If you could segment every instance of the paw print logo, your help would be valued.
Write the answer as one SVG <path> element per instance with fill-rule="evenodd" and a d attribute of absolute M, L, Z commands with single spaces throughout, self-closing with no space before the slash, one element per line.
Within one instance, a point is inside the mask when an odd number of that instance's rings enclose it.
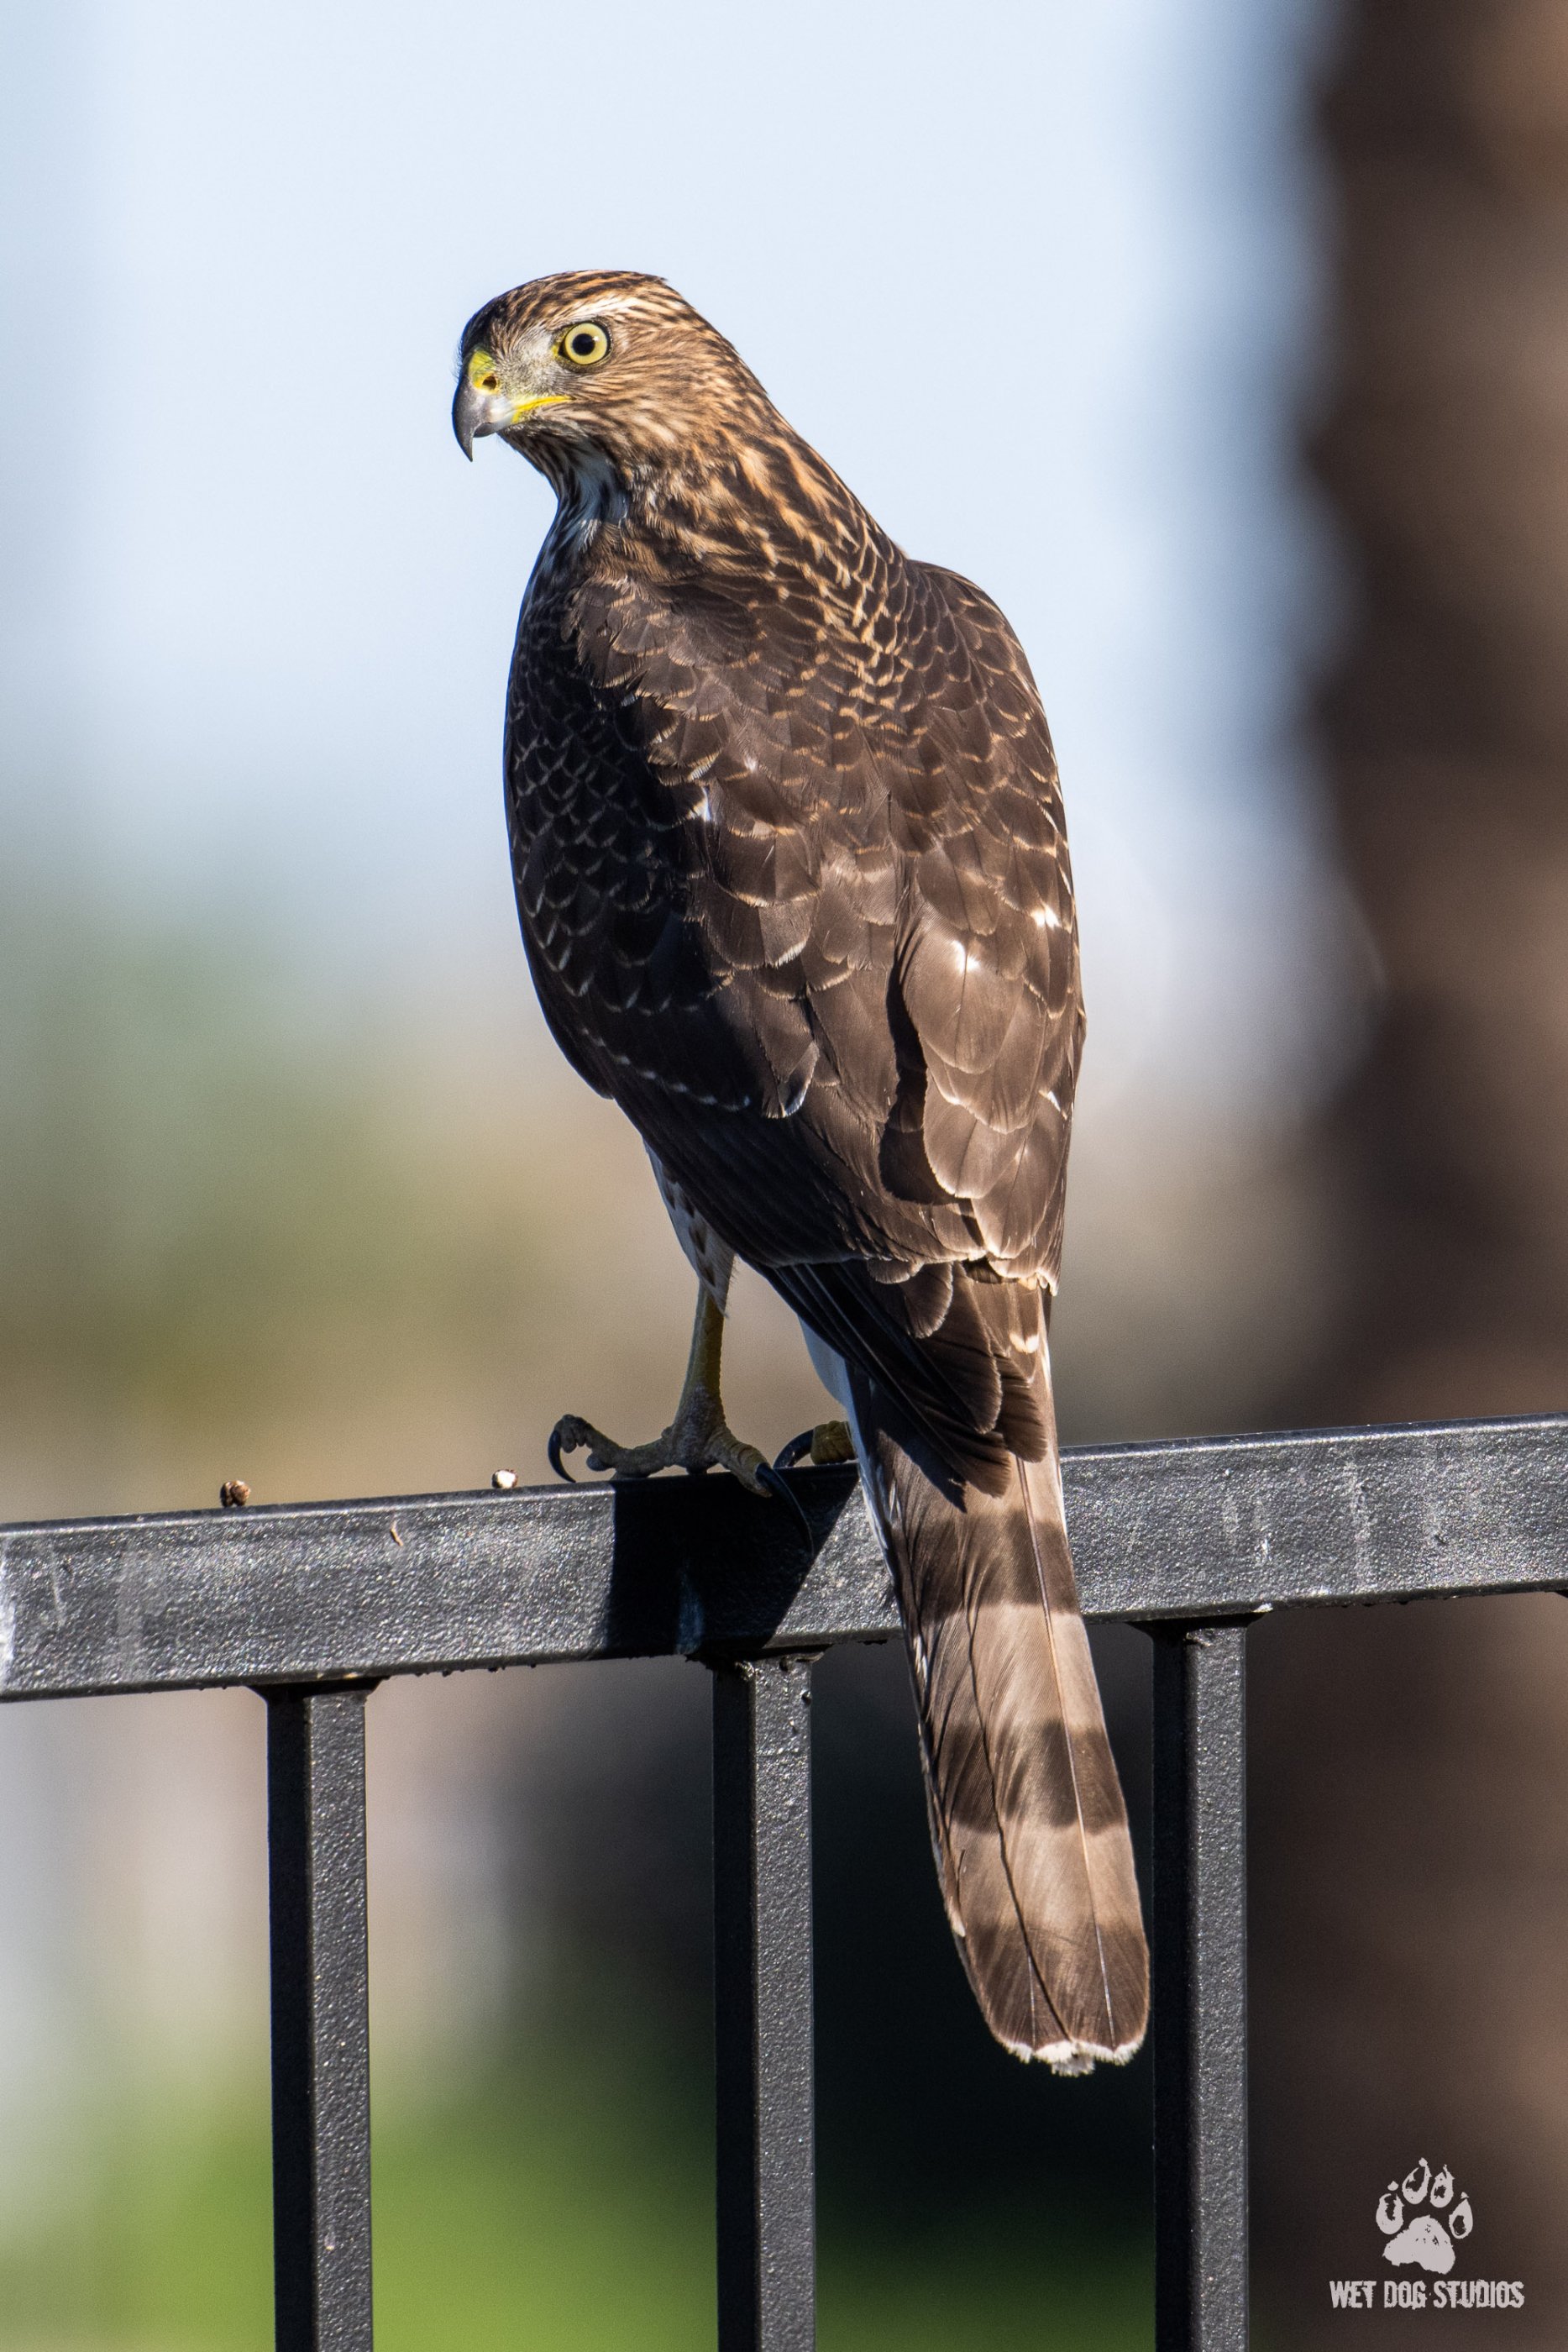
<path fill-rule="evenodd" d="M 1474 2227 L 1473 2213 L 1467 2195 L 1456 2201 L 1453 2174 L 1447 2167 L 1434 2176 L 1425 2158 L 1399 2182 L 1390 2181 L 1376 2209 L 1376 2223 L 1386 2238 L 1384 2258 L 1394 2265 L 1417 2264 L 1429 2272 L 1446 2275 L 1454 2266 L 1456 2242 L 1469 2238 Z"/>

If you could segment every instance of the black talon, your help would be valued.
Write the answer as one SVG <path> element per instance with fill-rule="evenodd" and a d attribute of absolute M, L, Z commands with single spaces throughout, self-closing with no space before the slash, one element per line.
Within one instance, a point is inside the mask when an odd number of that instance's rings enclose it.
<path fill-rule="evenodd" d="M 789 1441 L 776 1455 L 773 1466 L 776 1471 L 781 1472 L 794 1467 L 810 1455 L 815 1434 L 815 1428 L 808 1428 Z"/>
<path fill-rule="evenodd" d="M 552 1430 L 547 1444 L 547 1454 L 550 1466 L 557 1475 L 566 1483 L 579 1483 L 572 1473 L 566 1467 L 562 1458 L 560 1434 L 558 1427 Z"/>
<path fill-rule="evenodd" d="M 815 1542 L 813 1532 L 802 1506 L 777 1467 L 764 1465 L 757 1472 L 758 1478 L 769 1496 L 786 1505 L 793 1515 L 807 1547 L 814 1551 Z"/>

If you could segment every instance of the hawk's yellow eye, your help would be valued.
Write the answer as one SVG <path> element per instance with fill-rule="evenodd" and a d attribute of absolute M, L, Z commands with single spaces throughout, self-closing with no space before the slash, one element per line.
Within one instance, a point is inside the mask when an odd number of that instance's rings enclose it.
<path fill-rule="evenodd" d="M 561 336 L 558 347 L 560 355 L 576 368 L 588 368 L 596 365 L 607 356 L 610 349 L 610 341 L 606 331 L 598 322 L 582 322 L 568 328 Z"/>

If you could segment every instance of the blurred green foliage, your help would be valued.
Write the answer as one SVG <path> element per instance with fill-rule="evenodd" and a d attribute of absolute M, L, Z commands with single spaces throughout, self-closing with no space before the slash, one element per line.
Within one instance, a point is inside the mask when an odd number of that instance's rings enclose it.
<path fill-rule="evenodd" d="M 67 899 L 51 908 L 0 906 L 0 1372 L 57 1383 L 110 1411 L 150 1403 L 175 1423 L 211 1413 L 214 1385 L 256 1398 L 305 1370 L 319 1382 L 335 1330 L 350 1354 L 362 1356 L 438 1302 L 444 1326 L 501 1328 L 529 1270 L 527 1225 L 504 1210 L 495 1170 L 443 1120 L 427 1066 L 410 1087 L 413 1039 L 340 1009 L 334 1031 L 307 989 L 240 940 L 135 934 L 105 911 Z M 499 1158 L 515 1181 L 520 1140 L 515 1118 Z"/>
<path fill-rule="evenodd" d="M 552 2352 L 684 2352 L 713 2339 L 710 2160 L 706 2135 L 677 2085 L 609 2069 L 589 2056 L 552 2069 L 507 2069 L 486 2089 L 444 2099 L 382 2098 L 375 2126 L 377 2336 L 383 2352 L 485 2352 L 500 2344 Z M 0 2345 L 47 2352 L 265 2352 L 271 2336 L 266 2122 L 259 2099 L 207 2112 L 167 2106 L 150 2097 L 103 2124 L 82 2146 L 69 2200 L 0 2242 Z M 868 2244 L 844 2212 L 825 2217 L 820 2335 L 824 2352 L 930 2352 L 984 2345 L 992 2352 L 1133 2352 L 1152 2340 L 1149 2265 L 1125 2240 L 1099 2242 L 1064 2217 L 1002 2206 L 927 2249 Z"/>

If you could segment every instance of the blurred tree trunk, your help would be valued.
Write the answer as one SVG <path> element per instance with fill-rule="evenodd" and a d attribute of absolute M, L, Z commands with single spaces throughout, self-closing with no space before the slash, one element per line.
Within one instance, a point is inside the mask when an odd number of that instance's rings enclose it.
<path fill-rule="evenodd" d="M 1352 1314 L 1309 1409 L 1318 1422 L 1522 1412 L 1568 1407 L 1568 0 L 1351 0 L 1322 120 L 1337 200 L 1337 377 L 1313 459 L 1342 524 L 1357 601 L 1320 717 L 1343 858 L 1383 962 L 1387 992 L 1379 1034 L 1340 1118 L 1348 1245 L 1362 1270 Z M 1337 1614 L 1262 1628 L 1254 1638 L 1258 2187 L 1260 2299 L 1290 2347 L 1386 2336 L 1420 2347 L 1461 2326 L 1469 2344 L 1562 2347 L 1568 2332 L 1568 1608 L 1549 1598 Z M 1329 2276 L 1389 2276 L 1373 2213 L 1381 2189 L 1422 2158 L 1451 2165 L 1477 2215 L 1458 2275 L 1522 2280 L 1522 2311 L 1356 2320 L 1329 2309 Z"/>

